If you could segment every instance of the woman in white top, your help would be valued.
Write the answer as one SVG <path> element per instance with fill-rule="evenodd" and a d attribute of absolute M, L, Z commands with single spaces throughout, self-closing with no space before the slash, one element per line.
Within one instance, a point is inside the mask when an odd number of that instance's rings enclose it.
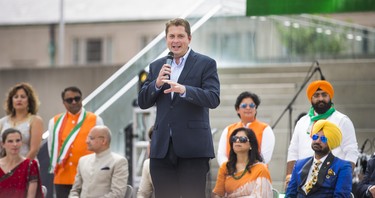
<path fill-rule="evenodd" d="M 218 152 L 217 156 L 218 164 L 221 165 L 228 160 L 230 148 L 229 144 L 231 135 L 234 130 L 242 127 L 249 128 L 253 130 L 257 138 L 259 147 L 258 150 L 260 151 L 265 163 L 268 164 L 271 160 L 275 144 L 275 136 L 271 127 L 266 123 L 259 121 L 256 117 L 259 105 L 261 101 L 257 94 L 245 91 L 238 95 L 234 106 L 237 114 L 240 119 L 238 122 L 228 125 L 223 131 L 220 138 L 218 148 Z"/>
<path fill-rule="evenodd" d="M 142 175 L 140 183 L 137 194 L 137 198 L 149 198 L 153 197 L 153 191 L 154 193 L 153 187 L 152 180 L 150 172 L 150 160 L 149 158 L 145 160 L 143 164 Z M 151 138 L 153 130 L 153 126 L 149 129 L 148 134 L 148 136 L 151 142 Z M 150 145 L 148 145 L 148 147 L 147 149 L 149 154 Z"/>
<path fill-rule="evenodd" d="M 22 140 L 23 142 L 20 154 L 25 157 L 31 159 L 35 159 L 38 153 L 42 139 L 43 129 L 43 121 L 41 117 L 36 115 L 38 111 L 39 101 L 37 96 L 34 90 L 30 84 L 26 83 L 20 83 L 10 88 L 7 96 L 4 107 L 7 115 L 0 119 L 0 133 L 9 128 L 15 128 L 19 130 L 22 134 Z M 0 144 L 0 157 L 2 154 L 2 149 Z"/>

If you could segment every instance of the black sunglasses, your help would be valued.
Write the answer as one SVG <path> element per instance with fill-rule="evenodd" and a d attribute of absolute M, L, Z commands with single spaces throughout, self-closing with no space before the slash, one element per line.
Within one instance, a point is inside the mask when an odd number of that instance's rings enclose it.
<path fill-rule="evenodd" d="M 80 100 L 81 102 L 81 96 L 77 96 L 72 98 L 67 98 L 63 100 L 69 104 L 72 104 L 73 102 L 73 100 L 78 103 Z"/>
<path fill-rule="evenodd" d="M 232 136 L 231 138 L 231 142 L 233 143 L 237 142 L 238 139 L 240 143 L 245 143 L 249 141 L 248 137 L 242 136 Z"/>

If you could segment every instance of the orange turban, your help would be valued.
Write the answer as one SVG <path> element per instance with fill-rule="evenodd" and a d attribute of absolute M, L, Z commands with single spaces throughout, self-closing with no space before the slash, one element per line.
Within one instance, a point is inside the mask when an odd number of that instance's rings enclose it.
<path fill-rule="evenodd" d="M 313 126 L 312 132 L 311 135 L 313 135 L 317 133 L 321 130 L 323 130 L 324 136 L 326 136 L 328 140 L 327 143 L 330 150 L 332 150 L 336 148 L 341 145 L 342 139 L 342 135 L 341 131 L 336 124 L 333 123 L 327 120 L 318 120 Z"/>
<path fill-rule="evenodd" d="M 311 102 L 311 99 L 314 94 L 319 88 L 324 91 L 328 93 L 331 100 L 334 96 L 334 91 L 333 87 L 328 81 L 322 80 L 316 80 L 318 81 L 313 81 L 308 87 L 306 91 L 307 96 L 310 102 Z"/>

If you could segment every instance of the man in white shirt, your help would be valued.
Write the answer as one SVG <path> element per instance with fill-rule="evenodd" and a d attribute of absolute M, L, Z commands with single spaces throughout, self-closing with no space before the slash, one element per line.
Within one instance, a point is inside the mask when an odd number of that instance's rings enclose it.
<path fill-rule="evenodd" d="M 337 157 L 351 162 L 353 168 L 354 168 L 359 154 L 357 141 L 354 127 L 352 122 L 349 117 L 336 110 L 332 102 L 334 95 L 334 90 L 332 86 L 328 81 L 322 80 L 314 81 L 308 86 L 306 93 L 312 105 L 309 112 L 298 121 L 295 127 L 288 151 L 287 163 L 286 180 L 286 186 L 289 181 L 296 160 L 312 156 L 314 153 L 310 146 L 311 144 L 311 130 L 316 121 L 323 119 L 329 120 L 338 126 L 342 132 L 343 139 L 340 146 L 332 150 L 332 153 Z"/>

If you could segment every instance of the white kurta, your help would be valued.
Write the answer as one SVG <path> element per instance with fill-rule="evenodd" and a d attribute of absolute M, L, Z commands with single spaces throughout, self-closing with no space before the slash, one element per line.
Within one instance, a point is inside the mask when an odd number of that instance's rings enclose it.
<path fill-rule="evenodd" d="M 331 116 L 326 119 L 336 124 L 340 129 L 342 133 L 342 144 L 331 152 L 337 157 L 351 162 L 356 163 L 359 154 L 357 141 L 354 127 L 352 121 L 347 116 L 336 110 Z M 287 161 L 293 161 L 313 156 L 314 152 L 311 147 L 312 140 L 310 136 L 310 130 L 308 133 L 310 122 L 310 118 L 308 114 L 299 119 L 295 127 L 294 131 L 288 150 L 288 154 Z"/>
<path fill-rule="evenodd" d="M 151 198 L 153 194 L 153 187 L 152 180 L 150 172 L 150 159 L 146 159 L 143 164 L 142 176 L 137 194 L 137 198 Z"/>

